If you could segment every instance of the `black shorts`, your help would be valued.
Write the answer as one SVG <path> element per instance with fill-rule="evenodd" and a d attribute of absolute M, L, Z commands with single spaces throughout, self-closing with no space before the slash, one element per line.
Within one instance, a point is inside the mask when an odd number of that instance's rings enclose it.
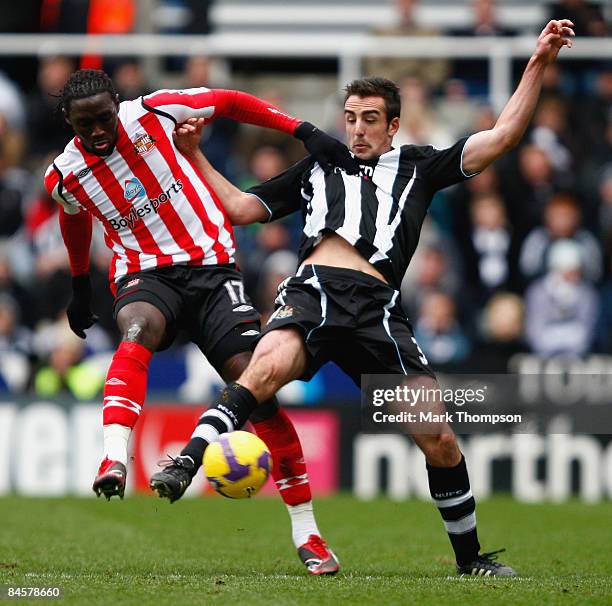
<path fill-rule="evenodd" d="M 169 347 L 179 329 L 184 328 L 188 333 L 190 340 L 196 344 L 219 373 L 225 361 L 235 354 L 252 350 L 254 339 L 258 336 L 260 327 L 260 316 L 245 293 L 242 275 L 232 264 L 197 267 L 182 265 L 161 268 L 130 274 L 119 282 L 113 309 L 115 319 L 122 308 L 129 303 L 140 301 L 148 302 L 161 311 L 167 322 L 165 338 L 158 351 Z"/>
<path fill-rule="evenodd" d="M 319 265 L 307 265 L 295 276 L 281 283 L 274 311 L 258 339 L 268 332 L 284 327 L 295 326 L 301 330 L 309 357 L 308 369 L 301 379 L 308 380 L 325 362 L 334 361 L 360 386 L 361 374 L 394 374 L 435 376 L 414 337 L 413 331 L 399 301 L 399 292 L 380 280 L 362 272 Z"/>

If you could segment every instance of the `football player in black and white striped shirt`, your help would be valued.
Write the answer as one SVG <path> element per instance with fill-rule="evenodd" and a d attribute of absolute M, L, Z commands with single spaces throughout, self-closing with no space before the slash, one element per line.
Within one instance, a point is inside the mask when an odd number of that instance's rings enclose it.
<path fill-rule="evenodd" d="M 297 210 L 303 214 L 304 223 L 297 274 L 281 283 L 274 312 L 260 336 L 250 363 L 237 382 L 229 386 L 212 408 L 231 409 L 237 430 L 253 410 L 292 379 L 309 379 L 325 361 L 335 361 L 359 386 L 361 374 L 395 374 L 419 378 L 419 385 L 436 386 L 435 376 L 415 339 L 399 299 L 399 285 L 417 245 L 422 222 L 435 192 L 480 172 L 519 142 L 535 110 L 545 69 L 563 46 L 571 47 L 572 23 L 568 20 L 552 20 L 545 26 L 517 89 L 491 130 L 478 132 L 447 149 L 409 145 L 393 148 L 392 141 L 399 128 L 400 100 L 397 85 L 383 78 L 366 78 L 352 82 L 346 89 L 344 112 L 348 146 L 361 165 L 361 175 L 349 175 L 306 158 L 278 176 L 243 193 L 216 172 L 198 151 L 197 120 L 177 129 L 178 149 L 191 156 L 223 203 L 234 225 L 277 219 Z M 430 491 L 442 517 L 455 553 L 458 573 L 482 576 L 516 576 L 513 569 L 496 561 L 494 553 L 481 554 L 476 529 L 475 503 L 464 458 L 449 424 L 442 424 L 437 434 L 412 435 L 426 457 Z M 199 461 L 207 443 L 196 433 L 184 451 Z M 207 412 L 198 424 L 207 424 Z"/>

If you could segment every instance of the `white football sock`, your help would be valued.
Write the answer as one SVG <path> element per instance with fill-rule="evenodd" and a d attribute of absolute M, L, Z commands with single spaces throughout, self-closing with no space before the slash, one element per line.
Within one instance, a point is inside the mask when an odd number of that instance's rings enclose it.
<path fill-rule="evenodd" d="M 108 459 L 118 461 L 126 465 L 128 460 L 128 443 L 132 430 L 130 427 L 125 426 L 118 424 L 111 424 L 103 427 L 104 443 L 104 452 Z"/>
<path fill-rule="evenodd" d="M 295 547 L 298 548 L 308 541 L 310 534 L 321 536 L 314 517 L 312 500 L 295 506 L 286 505 L 291 519 L 292 527 L 292 536 Z"/>

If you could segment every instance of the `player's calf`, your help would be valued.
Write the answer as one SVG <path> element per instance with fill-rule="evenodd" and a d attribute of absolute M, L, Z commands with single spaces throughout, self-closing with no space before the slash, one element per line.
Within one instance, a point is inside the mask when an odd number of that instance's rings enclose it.
<path fill-rule="evenodd" d="M 427 471 L 431 496 L 439 511 L 453 548 L 458 566 L 463 566 L 477 559 L 480 548 L 478 540 L 476 524 L 475 501 L 471 491 L 465 459 L 461 456 L 460 462 L 456 465 L 448 467 L 438 467 L 427 463 Z"/>
<path fill-rule="evenodd" d="M 257 433 L 270 449 L 274 463 L 272 474 L 281 497 L 287 506 L 292 528 L 292 538 L 300 559 L 312 575 L 329 575 L 337 573 L 339 569 L 338 559 L 321 537 L 315 518 L 307 470 L 299 437 L 290 418 L 274 399 L 259 406 L 250 419 Z"/>

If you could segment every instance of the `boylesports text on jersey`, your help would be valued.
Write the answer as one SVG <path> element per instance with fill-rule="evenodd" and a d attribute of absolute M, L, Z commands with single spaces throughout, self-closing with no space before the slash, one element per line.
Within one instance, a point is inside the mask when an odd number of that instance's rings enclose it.
<path fill-rule="evenodd" d="M 172 199 L 172 193 L 178 193 L 184 188 L 181 179 L 177 179 L 166 191 L 161 193 L 158 197 L 151 199 L 139 208 L 133 207 L 129 214 L 119 219 L 110 219 L 109 222 L 114 230 L 119 231 L 127 227 L 133 229 L 136 222 L 152 212 L 157 214 L 160 205 Z"/>

